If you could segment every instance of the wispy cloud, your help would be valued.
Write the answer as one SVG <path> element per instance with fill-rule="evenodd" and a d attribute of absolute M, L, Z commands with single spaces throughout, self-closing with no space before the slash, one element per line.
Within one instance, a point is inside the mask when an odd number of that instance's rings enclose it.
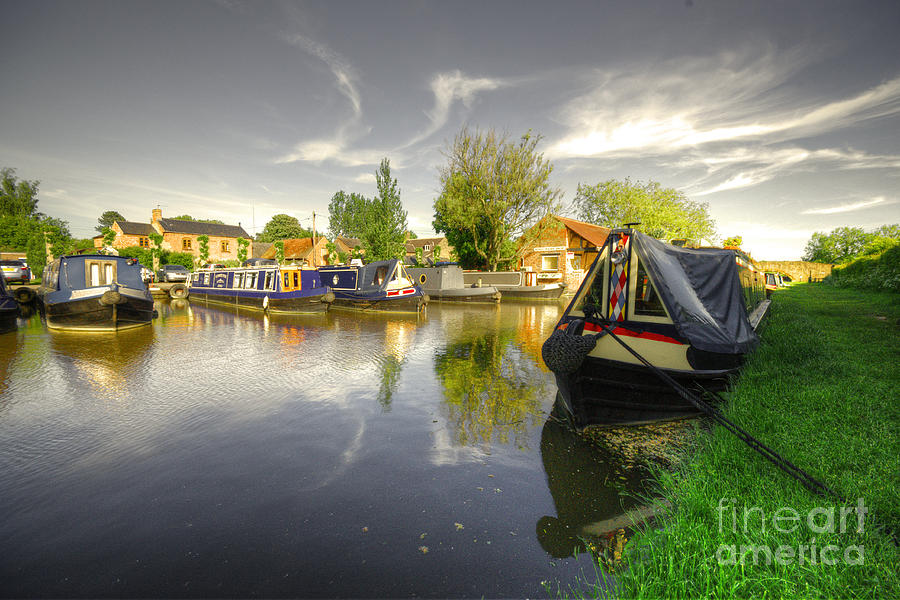
<path fill-rule="evenodd" d="M 884 197 L 880 197 L 870 200 L 862 201 L 849 204 L 845 204 L 833 207 L 809 209 L 802 211 L 801 214 L 812 215 L 822 215 L 842 213 L 852 212 L 866 209 L 877 206 L 882 206 L 886 204 L 891 204 L 894 202 L 888 200 Z"/>
<path fill-rule="evenodd" d="M 368 132 L 368 128 L 359 128 L 363 114 L 361 97 L 357 87 L 358 76 L 354 68 L 342 57 L 327 46 L 301 34 L 283 35 L 286 42 L 323 61 L 327 66 L 335 78 L 338 90 L 349 102 L 352 112 L 351 116 L 342 120 L 332 137 L 305 141 L 296 144 L 292 151 L 278 158 L 276 162 L 281 164 L 301 161 L 320 162 L 327 160 L 334 160 L 347 165 L 369 164 L 368 157 L 364 158 L 358 154 L 352 157 L 346 154 L 346 148 L 349 143 Z"/>
<path fill-rule="evenodd" d="M 429 137 L 439 130 L 448 122 L 453 104 L 458 101 L 467 109 L 471 108 L 479 92 L 495 90 L 508 85 L 504 80 L 495 78 L 481 77 L 476 78 L 468 77 L 459 70 L 439 73 L 432 78 L 430 85 L 431 90 L 434 96 L 434 106 L 425 113 L 430 122 L 427 128 L 405 144 L 404 147 L 408 147 Z"/>
<path fill-rule="evenodd" d="M 704 168 L 707 174 L 694 182 L 695 195 L 705 195 L 758 185 L 793 170 L 814 170 L 823 166 L 842 169 L 895 168 L 900 164 L 900 157 L 869 154 L 855 150 L 832 148 L 802 148 L 810 137 L 832 133 L 870 119 L 900 115 L 900 76 L 839 98 L 804 98 L 791 85 L 792 76 L 815 60 L 811 53 L 777 52 L 770 47 L 761 53 L 754 49 L 724 53 L 706 58 L 681 58 L 658 65 L 641 64 L 624 71 L 593 71 L 587 79 L 588 91 L 567 103 L 557 115 L 567 131 L 552 144 L 546 153 L 551 159 L 652 157 L 683 168 Z"/>

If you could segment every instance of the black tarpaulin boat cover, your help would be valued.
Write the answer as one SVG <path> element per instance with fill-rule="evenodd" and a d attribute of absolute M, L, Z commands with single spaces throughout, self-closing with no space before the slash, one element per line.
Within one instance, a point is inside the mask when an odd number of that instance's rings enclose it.
<path fill-rule="evenodd" d="M 746 354 L 758 344 L 758 337 L 749 322 L 733 251 L 722 249 L 691 249 L 677 247 L 660 241 L 635 230 L 632 234 L 632 248 L 637 252 L 680 334 L 688 340 L 694 348 L 704 351 L 729 354 Z"/>

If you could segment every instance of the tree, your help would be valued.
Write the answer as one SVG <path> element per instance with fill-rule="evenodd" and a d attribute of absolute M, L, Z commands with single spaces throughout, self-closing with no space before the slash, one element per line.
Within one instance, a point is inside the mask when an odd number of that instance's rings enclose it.
<path fill-rule="evenodd" d="M 31 217 L 35 215 L 38 203 L 37 194 L 39 181 L 18 181 L 15 174 L 15 169 L 3 168 L 0 172 L 0 216 Z"/>
<path fill-rule="evenodd" d="M 742 236 L 733 236 L 725 239 L 722 243 L 723 247 L 733 247 L 740 248 L 742 241 Z"/>
<path fill-rule="evenodd" d="M 173 217 L 172 218 L 176 220 L 193 221 L 206 223 L 219 224 L 225 224 L 221 220 L 213 219 L 196 219 L 189 215 L 182 215 Z"/>
<path fill-rule="evenodd" d="M 209 257 L 209 236 L 204 234 L 197 237 L 199 244 L 199 264 L 204 265 L 208 263 Z"/>
<path fill-rule="evenodd" d="M 445 151 L 448 163 L 439 170 L 441 192 L 434 205 L 435 215 L 433 226 L 436 231 L 445 233 L 464 266 L 486 266 L 493 271 L 503 259 L 515 258 L 515 246 L 511 241 L 539 219 L 556 209 L 561 190 L 550 187 L 549 178 L 553 168 L 536 149 L 542 137 L 528 132 L 515 143 L 491 130 L 485 133 L 464 128 Z"/>
<path fill-rule="evenodd" d="M 257 236 L 256 241 L 261 242 L 274 242 L 278 240 L 301 238 L 308 238 L 312 237 L 312 232 L 301 226 L 297 218 L 286 214 L 275 214 L 266 225 L 261 233 Z"/>
<path fill-rule="evenodd" d="M 407 231 L 407 213 L 402 206 L 397 180 L 391 176 L 389 159 L 384 158 L 375 174 L 378 193 L 374 198 L 366 203 L 365 217 L 366 221 L 365 229 L 360 237 L 368 260 L 382 260 L 401 257 L 404 253 L 405 232 Z"/>
<path fill-rule="evenodd" d="M 116 235 L 116 231 L 109 227 L 105 227 L 101 232 L 103 234 L 103 238 L 102 242 L 103 246 L 102 251 L 105 252 L 107 247 L 111 247 L 115 241 Z"/>
<path fill-rule="evenodd" d="M 368 201 L 363 195 L 356 193 L 347 194 L 342 189 L 334 194 L 329 204 L 329 223 L 328 230 L 329 234 L 333 239 L 339 236 L 346 237 L 361 238 L 366 228 L 366 210 Z"/>
<path fill-rule="evenodd" d="M 891 247 L 900 241 L 900 225 L 884 225 L 870 233 L 859 227 L 839 227 L 826 234 L 822 232 L 815 232 L 806 246 L 802 257 L 805 261 L 839 264 L 846 263 L 861 255 L 868 255 L 877 254 Z"/>
<path fill-rule="evenodd" d="M 683 193 L 671 188 L 662 188 L 659 183 L 651 181 L 644 183 L 638 181 L 633 183 L 627 177 L 624 181 L 610 180 L 593 185 L 579 184 L 573 204 L 580 220 L 612 228 L 622 226 L 627 223 L 640 223 L 640 230 L 654 237 L 665 240 L 684 239 L 699 241 L 704 238 L 712 240 L 716 235 L 715 223 L 708 214 L 708 204 L 689 201 Z"/>
<path fill-rule="evenodd" d="M 125 219 L 119 212 L 111 210 L 109 211 L 105 211 L 98 219 L 98 224 L 94 229 L 99 233 L 104 233 L 104 230 L 111 227 L 115 221 L 123 222 Z"/>
<path fill-rule="evenodd" d="M 236 241 L 238 246 L 237 255 L 237 260 L 242 263 L 247 259 L 248 247 L 252 241 L 242 237 L 238 237 Z"/>

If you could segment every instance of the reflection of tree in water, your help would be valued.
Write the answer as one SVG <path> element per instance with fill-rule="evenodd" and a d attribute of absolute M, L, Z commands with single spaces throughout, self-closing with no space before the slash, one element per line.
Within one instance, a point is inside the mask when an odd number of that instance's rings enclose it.
<path fill-rule="evenodd" d="M 527 447 L 526 434 L 530 425 L 536 424 L 545 392 L 544 376 L 537 364 L 514 344 L 515 330 L 503 332 L 490 332 L 470 340 L 450 344 L 435 356 L 435 370 L 443 387 L 448 420 L 452 425 L 456 443 L 464 445 L 495 442 L 506 443 L 512 439 L 518 447 Z"/>
<path fill-rule="evenodd" d="M 404 361 L 398 359 L 392 355 L 384 356 L 380 363 L 380 386 L 377 399 L 385 412 L 390 411 L 393 395 L 396 391 Z"/>

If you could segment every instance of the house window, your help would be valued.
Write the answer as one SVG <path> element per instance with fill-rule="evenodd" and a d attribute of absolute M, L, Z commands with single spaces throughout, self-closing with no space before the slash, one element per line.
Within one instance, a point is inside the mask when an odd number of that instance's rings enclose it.
<path fill-rule="evenodd" d="M 192 246 L 192 240 L 189 238 L 183 238 L 182 241 L 182 250 L 191 250 Z"/>
<path fill-rule="evenodd" d="M 140 237 L 139 240 L 139 246 L 141 247 L 148 248 L 149 246 L 149 238 L 147 237 Z"/>
<path fill-rule="evenodd" d="M 220 247 L 221 252 L 225 253 L 229 252 L 229 242 L 227 241 L 222 241 L 221 240 Z"/>
<path fill-rule="evenodd" d="M 423 247 L 423 251 L 430 251 L 432 248 L 431 244 L 424 244 Z"/>
<path fill-rule="evenodd" d="M 547 255 L 541 255 L 541 265 L 542 271 L 559 271 L 559 254 L 549 254 Z"/>

